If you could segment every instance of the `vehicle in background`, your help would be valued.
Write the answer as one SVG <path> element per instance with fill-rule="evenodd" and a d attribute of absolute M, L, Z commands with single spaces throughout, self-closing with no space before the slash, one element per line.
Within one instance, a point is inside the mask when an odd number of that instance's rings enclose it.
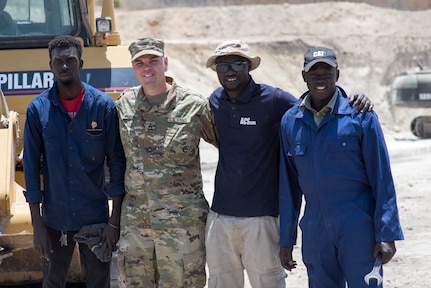
<path fill-rule="evenodd" d="M 392 85 L 392 102 L 397 106 L 403 107 L 424 108 L 431 108 L 431 70 L 425 70 L 420 66 L 421 70 L 402 73 L 395 78 Z M 413 119 L 410 126 L 412 134 L 420 138 L 431 138 L 431 115 L 420 115 Z"/>

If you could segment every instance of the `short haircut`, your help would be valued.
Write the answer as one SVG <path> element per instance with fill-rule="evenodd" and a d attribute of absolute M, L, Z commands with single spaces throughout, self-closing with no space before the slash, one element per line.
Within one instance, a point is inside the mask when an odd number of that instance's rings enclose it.
<path fill-rule="evenodd" d="M 82 55 L 82 46 L 80 42 L 74 37 L 69 35 L 61 35 L 57 36 L 49 42 L 48 47 L 50 59 L 52 56 L 52 51 L 56 48 L 64 48 L 75 47 L 77 50 L 79 59 L 81 59 Z"/>

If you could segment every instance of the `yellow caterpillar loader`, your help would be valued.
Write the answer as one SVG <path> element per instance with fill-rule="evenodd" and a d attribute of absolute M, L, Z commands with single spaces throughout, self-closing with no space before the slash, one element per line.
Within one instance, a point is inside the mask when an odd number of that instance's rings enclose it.
<path fill-rule="evenodd" d="M 42 279 L 40 259 L 33 247 L 33 239 L 30 212 L 23 195 L 25 188 L 22 163 L 20 157 L 22 148 L 23 130 L 27 105 L 37 95 L 53 85 L 55 79 L 49 68 L 48 42 L 58 35 L 67 34 L 74 36 L 83 44 L 83 54 L 84 66 L 81 72 L 81 80 L 105 92 L 115 99 L 122 90 L 137 84 L 130 65 L 130 55 L 126 47 L 121 45 L 120 35 L 116 32 L 113 0 L 97 0 L 100 7 L 92 0 L 0 0 L 0 86 L 2 100 L 0 107 L 1 120 L 0 125 L 0 286 L 8 286 L 29 283 L 39 283 Z M 78 252 L 76 251 L 71 267 L 69 282 L 80 282 L 83 278 L 80 265 Z M 94 16 L 97 8 L 101 11 L 99 17 Z"/>

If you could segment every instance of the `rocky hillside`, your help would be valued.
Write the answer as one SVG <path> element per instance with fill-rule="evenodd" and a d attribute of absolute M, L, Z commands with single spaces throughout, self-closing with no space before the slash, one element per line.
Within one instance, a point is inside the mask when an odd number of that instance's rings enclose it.
<path fill-rule="evenodd" d="M 205 62 L 219 42 L 229 39 L 241 39 L 249 43 L 253 53 L 262 57 L 261 67 L 251 73 L 255 80 L 278 86 L 298 96 L 306 89 L 301 77 L 303 54 L 311 46 L 323 45 L 333 48 L 338 55 L 341 73 L 339 83 L 348 91 L 362 91 L 371 98 L 387 133 L 409 131 L 409 123 L 414 116 L 429 112 L 424 109 L 418 109 L 393 107 L 390 100 L 390 88 L 393 78 L 402 71 L 417 69 L 416 60 L 426 67 L 431 67 L 430 59 L 431 10 L 402 10 L 361 3 L 338 1 L 324 1 L 319 3 L 293 4 L 288 3 L 261 5 L 194 7 L 178 7 L 144 10 L 130 10 L 122 8 L 116 10 L 118 22 L 117 26 L 124 44 L 129 44 L 133 39 L 148 36 L 163 38 L 167 44 L 167 53 L 170 63 L 170 72 L 182 83 L 207 96 L 218 84 L 216 74 L 211 70 L 205 68 Z M 430 1 L 382 1 L 380 3 L 429 3 Z"/>

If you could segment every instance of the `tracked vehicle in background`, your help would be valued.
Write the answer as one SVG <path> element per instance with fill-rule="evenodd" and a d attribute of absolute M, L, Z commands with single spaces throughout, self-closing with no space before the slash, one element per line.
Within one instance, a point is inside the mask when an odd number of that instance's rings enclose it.
<path fill-rule="evenodd" d="M 431 70 L 419 69 L 421 70 L 410 72 L 406 72 L 399 75 L 394 79 L 392 86 L 392 100 L 395 105 L 402 107 L 425 108 L 431 108 L 431 75 Z M 430 110 L 430 115 L 421 115 L 414 118 L 411 123 L 410 127 L 413 134 L 420 138 L 431 138 L 431 109 Z"/>
<path fill-rule="evenodd" d="M 20 157 L 22 147 L 23 131 L 27 106 L 33 98 L 54 83 L 54 77 L 49 68 L 48 42 L 56 36 L 62 34 L 68 34 L 77 38 L 83 45 L 83 54 L 84 66 L 81 72 L 81 79 L 86 82 L 116 98 L 122 90 L 137 84 L 130 65 L 130 55 L 126 46 L 122 46 L 120 36 L 116 30 L 113 0 L 98 0 L 99 6 L 92 0 L 0 0 L 0 87 L 2 91 L 0 105 L 0 246 L 0 286 L 10 286 L 19 284 L 42 282 L 41 260 L 33 248 L 33 240 L 31 219 L 28 205 L 22 195 L 25 188 L 22 165 Z M 71 267 L 69 282 L 79 282 L 83 280 L 78 254 L 76 250 Z M 99 17 L 95 16 L 95 8 L 101 8 Z"/>

